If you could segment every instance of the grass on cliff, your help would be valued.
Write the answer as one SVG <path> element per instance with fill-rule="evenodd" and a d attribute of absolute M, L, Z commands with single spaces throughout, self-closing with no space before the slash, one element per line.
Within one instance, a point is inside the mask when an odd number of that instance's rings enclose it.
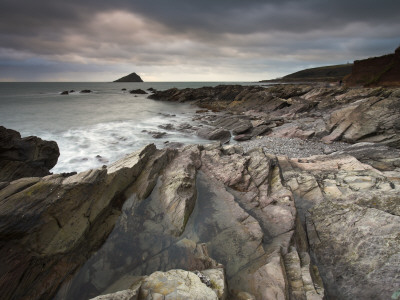
<path fill-rule="evenodd" d="M 306 69 L 287 75 L 279 79 L 271 80 L 264 80 L 261 82 L 285 81 L 283 82 L 302 81 L 337 81 L 342 80 L 345 76 L 350 74 L 352 71 L 353 64 L 343 64 L 339 65 L 336 65 L 319 67 Z"/>

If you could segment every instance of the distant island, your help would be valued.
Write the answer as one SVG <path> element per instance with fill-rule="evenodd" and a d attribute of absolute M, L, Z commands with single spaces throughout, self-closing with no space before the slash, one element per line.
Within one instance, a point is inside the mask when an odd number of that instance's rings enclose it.
<path fill-rule="evenodd" d="M 305 69 L 285 76 L 281 78 L 270 80 L 263 80 L 259 82 L 322 82 L 320 81 L 327 82 L 325 81 L 332 82 L 342 80 L 345 76 L 349 75 L 352 71 L 353 64 L 348 64 L 334 65 Z"/>
<path fill-rule="evenodd" d="M 130 74 L 119 79 L 114 81 L 115 82 L 143 82 L 143 81 L 139 75 L 138 75 L 134 72 Z"/>

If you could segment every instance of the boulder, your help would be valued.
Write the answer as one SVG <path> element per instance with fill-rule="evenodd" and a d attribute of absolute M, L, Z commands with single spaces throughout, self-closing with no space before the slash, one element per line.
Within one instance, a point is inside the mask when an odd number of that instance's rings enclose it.
<path fill-rule="evenodd" d="M 49 170 L 55 166 L 60 155 L 58 145 L 53 141 L 45 141 L 37 137 L 32 136 L 23 138 L 22 139 L 20 134 L 16 131 L 0 126 L 0 181 L 11 181 L 19 178 L 26 177 L 44 176 L 50 174 Z"/>
<path fill-rule="evenodd" d="M 83 89 L 85 90 L 81 90 L 80 93 L 92 93 L 92 91 L 88 89 Z"/>
<path fill-rule="evenodd" d="M 59 94 L 61 95 L 69 95 L 69 92 L 68 91 L 64 91 Z"/>
<path fill-rule="evenodd" d="M 130 90 L 129 93 L 132 94 L 147 94 L 147 92 L 141 89 L 133 89 L 135 90 Z"/>

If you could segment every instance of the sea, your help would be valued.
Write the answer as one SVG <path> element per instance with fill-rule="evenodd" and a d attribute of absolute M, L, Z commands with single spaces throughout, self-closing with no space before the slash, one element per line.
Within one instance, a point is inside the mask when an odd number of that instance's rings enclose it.
<path fill-rule="evenodd" d="M 79 172 L 109 164 L 137 150 L 150 143 L 154 143 L 159 148 L 164 148 L 168 143 L 175 142 L 186 144 L 201 143 L 208 142 L 193 134 L 161 129 L 157 126 L 170 123 L 175 126 L 184 123 L 191 123 L 195 112 L 198 108 L 188 103 L 173 103 L 147 99 L 148 95 L 138 95 L 130 94 L 128 90 L 137 89 L 146 90 L 150 88 L 161 90 L 172 88 L 196 88 L 226 84 L 256 85 L 259 83 L 243 82 L 154 82 L 134 83 L 52 82 L 38 82 L 30 83 L 16 82 L 8 83 L 2 82 L 0 86 L 0 125 L 20 132 L 22 137 L 31 136 L 37 136 L 45 140 L 56 141 L 60 149 L 60 156 L 56 165 L 51 171 L 55 173 L 70 172 Z M 168 133 L 164 136 L 157 139 L 152 137 L 151 131 Z M 88 88 L 92 93 L 79 93 Z M 64 91 L 75 91 L 65 95 L 60 94 Z"/>

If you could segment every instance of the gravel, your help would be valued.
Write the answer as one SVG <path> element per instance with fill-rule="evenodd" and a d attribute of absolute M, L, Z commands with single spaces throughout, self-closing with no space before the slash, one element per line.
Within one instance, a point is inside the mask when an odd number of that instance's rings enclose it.
<path fill-rule="evenodd" d="M 343 143 L 336 142 L 328 145 L 318 141 L 314 140 L 303 140 L 296 138 L 287 138 L 269 137 L 265 136 L 259 138 L 247 141 L 236 143 L 235 144 L 242 146 L 245 152 L 258 147 L 263 147 L 264 151 L 271 154 L 288 156 L 290 158 L 296 158 L 307 157 L 315 155 L 325 155 L 333 153 L 337 151 L 341 151 L 352 145 L 351 144 Z"/>

